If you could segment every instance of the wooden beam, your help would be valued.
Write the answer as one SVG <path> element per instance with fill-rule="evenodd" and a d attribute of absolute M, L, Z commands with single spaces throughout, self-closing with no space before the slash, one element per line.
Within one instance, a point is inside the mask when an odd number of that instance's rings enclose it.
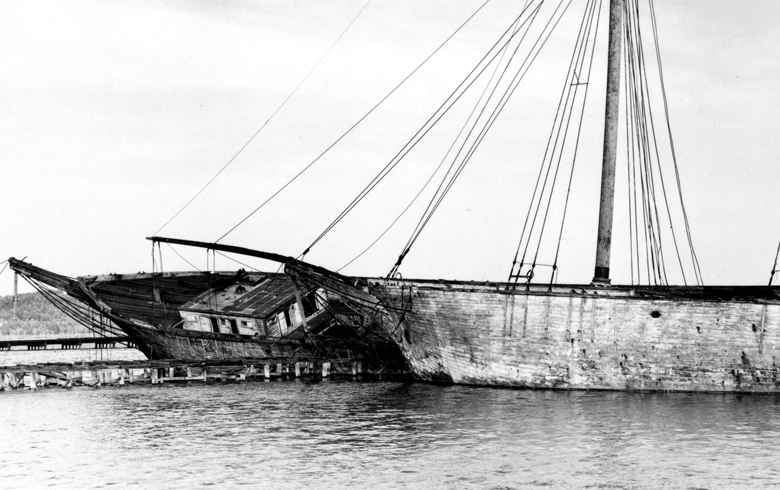
<path fill-rule="evenodd" d="M 69 294 L 80 300 L 86 300 L 78 285 L 77 281 L 69 277 L 57 274 L 17 259 L 11 257 L 9 260 L 9 266 L 16 272 L 25 276 L 30 277 Z"/>
<path fill-rule="evenodd" d="M 14 292 L 13 307 L 13 311 L 14 319 L 18 319 L 17 311 L 18 293 L 18 272 L 14 272 Z"/>
<path fill-rule="evenodd" d="M 324 268 L 310 264 L 288 256 L 241 247 L 214 243 L 155 236 L 145 238 L 154 242 L 175 244 L 231 253 L 260 258 L 287 265 L 294 265 L 311 270 L 330 277 L 347 280 L 346 278 L 336 273 Z"/>

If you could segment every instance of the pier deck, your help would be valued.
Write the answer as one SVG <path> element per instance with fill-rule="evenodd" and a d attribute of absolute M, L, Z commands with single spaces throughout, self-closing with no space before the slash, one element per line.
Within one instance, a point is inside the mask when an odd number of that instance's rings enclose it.
<path fill-rule="evenodd" d="M 120 347 L 135 348 L 135 346 L 128 336 L 107 337 L 99 336 L 84 336 L 80 337 L 62 337 L 40 338 L 29 338 L 6 340 L 0 340 L 0 350 L 26 350 L 46 350 L 51 347 L 59 346 L 60 350 L 85 349 L 103 349 Z"/>
<path fill-rule="evenodd" d="M 80 363 L 48 363 L 0 366 L 0 390 L 23 388 L 34 390 L 42 387 L 55 386 L 65 387 L 82 386 L 98 387 L 142 383 L 158 384 L 172 382 L 240 382 L 252 379 L 268 381 L 311 377 L 325 380 L 333 376 L 350 379 L 384 379 L 410 379 L 408 372 L 372 371 L 364 368 L 363 359 L 329 359 L 309 357 L 305 358 L 263 359 L 243 359 L 212 361 L 171 360 L 139 361 L 99 361 Z"/>

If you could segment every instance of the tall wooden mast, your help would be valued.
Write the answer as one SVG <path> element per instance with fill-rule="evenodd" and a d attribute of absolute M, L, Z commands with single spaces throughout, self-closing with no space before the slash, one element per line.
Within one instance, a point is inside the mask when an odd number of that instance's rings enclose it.
<path fill-rule="evenodd" d="M 610 265 L 611 239 L 613 220 L 614 187 L 617 146 L 617 136 L 619 101 L 620 85 L 620 61 L 622 27 L 623 0 L 610 0 L 610 22 L 605 120 L 599 220 L 595 269 L 593 283 L 606 285 L 610 283 Z"/>

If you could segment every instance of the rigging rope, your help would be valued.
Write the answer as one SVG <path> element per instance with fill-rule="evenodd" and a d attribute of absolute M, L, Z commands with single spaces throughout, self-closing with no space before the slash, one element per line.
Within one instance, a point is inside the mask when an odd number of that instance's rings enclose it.
<path fill-rule="evenodd" d="M 217 251 L 215 252 L 219 254 L 219 255 L 232 261 L 238 263 L 238 264 L 253 270 L 257 272 L 264 272 L 262 271 L 242 262 L 239 261 L 221 252 Z"/>
<path fill-rule="evenodd" d="M 637 49 L 634 44 L 635 40 L 631 33 L 629 10 L 626 4 L 624 4 L 624 15 L 627 20 L 624 24 L 623 32 L 626 49 L 626 57 L 625 61 L 627 86 L 626 95 L 627 107 L 631 115 L 630 135 L 632 147 L 632 158 L 634 158 L 634 176 L 636 176 L 636 162 L 639 162 L 640 171 L 639 178 L 641 196 L 644 243 L 648 282 L 652 280 L 657 284 L 659 279 L 657 274 L 656 261 L 657 255 L 654 244 L 652 213 L 649 202 L 652 198 L 650 192 L 649 175 L 647 171 L 647 163 L 648 155 L 646 149 L 647 140 L 646 133 L 646 121 L 643 117 L 644 93 L 638 89 L 636 59 L 636 54 Z M 641 155 L 641 159 L 636 156 Z"/>
<path fill-rule="evenodd" d="M 553 159 L 557 150 L 562 154 L 565 141 L 565 135 L 563 142 L 559 139 L 564 118 L 568 112 L 573 111 L 574 101 L 571 97 L 576 75 L 576 67 L 582 53 L 583 37 L 585 36 L 589 9 L 587 4 L 578 32 L 577 40 L 570 60 L 553 123 L 539 170 L 530 203 L 516 251 L 512 264 L 508 281 L 508 287 L 513 278 L 515 285 L 520 277 L 526 277 L 530 281 L 534 274 L 533 270 L 536 264 L 536 258 L 532 267 L 525 276 L 521 276 L 521 273 L 535 227 L 542 201 L 547 188 L 547 183 Z M 520 262 L 516 261 L 524 240 L 526 244 Z M 532 211 L 534 216 L 529 229 L 528 225 Z M 513 271 L 518 264 L 517 274 Z M 554 189 L 549 190 L 551 197 Z M 546 176 L 542 182 L 542 174 Z"/>
<path fill-rule="evenodd" d="M 648 282 L 658 285 L 668 285 L 667 262 L 665 258 L 663 228 L 668 224 L 671 231 L 671 238 L 684 283 L 687 282 L 664 175 L 657 131 L 650 99 L 650 86 L 638 16 L 640 10 L 636 0 L 626 0 L 624 4 L 622 42 L 625 94 L 625 110 L 627 137 L 626 154 L 628 165 L 629 238 L 630 248 L 629 252 L 631 283 L 643 283 L 640 257 L 644 256 Z M 595 1 L 587 4 L 553 123 L 510 271 L 507 289 L 524 277 L 530 285 L 538 261 L 561 167 L 561 163 L 575 108 L 578 86 L 585 77 L 583 70 L 587 61 L 589 70 L 592 65 L 595 43 L 588 48 L 592 30 L 594 37 L 598 27 L 596 10 L 601 11 L 601 0 L 597 10 Z M 573 157 L 567 186 L 550 282 L 551 287 L 555 279 L 580 137 L 584 105 L 583 99 L 576 139 L 573 145 Z M 664 110 L 683 217 L 697 285 L 702 282 L 687 224 L 687 218 L 682 201 L 678 170 L 671 136 L 667 105 L 664 99 Z M 655 18 L 652 16 L 655 52 L 662 89 L 663 84 Z M 525 263 L 530 251 L 531 257 L 529 265 Z M 585 54 L 589 48 L 590 62 Z M 587 81 L 584 94 L 587 98 Z"/>
<path fill-rule="evenodd" d="M 513 39 L 517 32 L 510 35 L 502 45 L 501 42 L 513 28 L 519 19 L 531 8 L 529 4 L 512 22 L 495 43 L 469 73 L 422 126 L 402 148 L 381 170 L 337 217 L 306 249 L 301 256 L 305 256 L 310 250 L 315 245 L 329 232 L 377 186 L 419 142 L 441 119 L 476 81 L 479 77 L 492 63 L 501 52 L 504 47 Z M 543 2 L 542 0 L 534 10 L 538 10 Z M 493 57 L 489 55 L 495 51 Z M 489 61 L 484 61 L 490 57 Z"/>
<path fill-rule="evenodd" d="M 532 270 L 537 262 L 545 227 L 549 214 L 550 207 L 553 195 L 552 189 L 555 187 L 563 154 L 563 142 L 558 156 L 555 173 L 548 198 L 544 216 L 541 226 L 536 250 L 533 261 Z M 580 46 L 577 62 L 580 66 L 579 72 L 582 73 L 582 67 L 585 61 L 585 55 L 587 51 L 587 46 L 594 16 L 593 14 L 596 4 L 594 0 L 590 9 L 586 8 L 586 15 L 588 28 L 586 33 Z M 567 139 L 572 116 L 574 113 L 573 106 L 580 84 L 581 83 L 574 84 L 574 93 L 572 99 L 572 105 L 568 115 L 565 128 L 563 132 L 563 141 Z M 580 121 L 578 127 L 577 144 L 579 141 L 579 137 L 582 121 L 582 117 L 584 109 L 585 98 L 583 98 L 582 109 L 580 115 Z M 575 144 L 575 152 L 572 161 L 572 175 L 576 159 L 576 151 L 577 147 Z M 552 273 L 554 274 L 557 268 L 557 255 Z M 575 71 L 572 75 L 572 81 L 576 76 L 576 67 Z M 562 227 L 565 220 L 562 219 Z"/>
<path fill-rule="evenodd" d="M 637 5 L 632 6 L 627 1 L 624 10 L 627 21 L 624 31 L 629 50 L 633 54 L 629 59 L 629 75 L 631 79 L 630 90 L 633 96 L 632 101 L 637 122 L 634 126 L 642 158 L 640 165 L 642 172 L 639 179 L 643 186 L 643 206 L 647 228 L 647 243 L 646 250 L 650 250 L 650 262 L 653 272 L 653 281 L 657 284 L 668 284 L 663 254 L 661 230 L 661 216 L 658 211 L 656 196 L 656 188 L 653 168 L 653 154 L 655 154 L 660 179 L 664 191 L 663 176 L 660 169 L 660 161 L 657 150 L 658 146 L 655 136 L 649 94 L 649 86 L 646 73 L 640 27 L 638 23 L 638 12 L 632 16 L 634 9 L 638 9 Z M 671 223 L 671 217 L 667 200 L 665 200 L 668 215 Z"/>
<path fill-rule="evenodd" d="M 503 50 L 501 60 L 497 63 L 496 68 L 490 80 L 486 85 L 479 100 L 475 105 L 468 117 L 466 121 L 448 149 L 446 153 L 430 176 L 417 193 L 410 201 L 409 203 L 384 231 L 370 244 L 365 249 L 343 266 L 335 271 L 339 272 L 351 264 L 358 259 L 374 246 L 380 239 L 386 235 L 389 231 L 408 210 L 427 187 L 441 168 L 465 129 L 479 106 L 481 101 L 488 89 L 503 60 L 506 50 Z M 524 9 L 528 5 L 527 1 Z"/>
<path fill-rule="evenodd" d="M 594 3 L 593 9 L 596 11 L 591 17 L 589 32 L 592 26 L 593 15 L 595 15 L 596 21 L 594 32 L 592 37 L 594 40 L 592 44 L 587 78 L 585 84 L 585 92 L 580 114 L 576 140 L 574 146 L 571 169 L 564 206 L 557 246 L 551 272 L 550 289 L 555 281 L 555 277 L 565 221 L 567 213 L 570 194 L 581 133 L 585 106 L 585 102 L 587 98 L 595 48 L 598 31 L 602 1 L 600 0 L 597 8 Z M 586 49 L 587 47 L 587 40 L 591 38 L 590 31 L 586 37 Z"/>
<path fill-rule="evenodd" d="M 191 266 L 191 267 L 199 272 L 203 271 L 190 262 L 180 254 L 179 253 L 175 248 L 171 246 L 171 244 L 166 242 L 166 245 L 177 255 L 185 262 Z"/>
<path fill-rule="evenodd" d="M 671 152 L 682 213 L 694 272 L 697 278 L 697 285 L 704 285 L 698 260 L 694 248 L 686 209 L 684 203 L 681 184 L 677 162 L 674 142 L 672 134 L 666 93 L 657 30 L 657 25 L 653 0 L 649 0 L 651 19 L 658 71 L 665 116 L 669 138 Z"/>
<path fill-rule="evenodd" d="M 563 2 L 561 1 L 547 23 L 526 57 L 506 90 L 471 145 L 465 156 L 437 198 L 435 194 L 429 206 L 430 211 L 426 210 L 407 244 L 390 273 L 389 277 L 395 274 L 412 246 L 419 237 L 459 176 L 472 157 L 512 95 L 527 72 L 530 66 L 539 54 L 570 4 L 570 1 L 550 29 L 550 25 L 555 17 Z M 454 160 L 451 166 L 455 164 L 457 160 Z M 462 143 L 465 147 L 466 141 Z"/>
<path fill-rule="evenodd" d="M 95 313 L 100 313 L 95 309 L 77 302 L 64 295 L 58 294 L 36 280 L 23 274 L 20 274 L 26 281 L 56 307 L 80 324 L 92 332 L 102 336 L 122 336 L 126 334 L 111 323 L 107 324 L 102 321 L 102 313 L 100 316 L 101 320 L 96 323 L 94 319 Z"/>
<path fill-rule="evenodd" d="M 780 244 L 779 242 L 778 247 L 776 254 L 776 257 L 774 263 L 771 273 L 769 282 L 769 286 L 771 286 L 774 275 L 777 271 L 778 257 L 780 257 Z"/>
<path fill-rule="evenodd" d="M 347 26 L 314 66 L 262 125 L 236 153 L 198 192 L 164 224 L 152 235 L 155 236 L 171 222 L 199 196 L 243 151 L 267 125 L 297 91 L 316 69 L 335 46 L 342 38 L 369 4 L 372 0 L 368 0 L 363 7 Z"/>
<path fill-rule="evenodd" d="M 624 4 L 624 35 L 623 64 L 625 68 L 627 151 L 629 221 L 630 263 L 632 284 L 642 284 L 641 256 L 644 255 L 648 283 L 668 286 L 667 263 L 664 252 L 664 239 L 662 230 L 668 224 L 683 283 L 688 283 L 675 227 L 663 168 L 658 134 L 651 102 L 648 69 L 645 60 L 640 21 L 638 0 L 627 0 Z M 664 113 L 672 163 L 674 168 L 682 218 L 685 225 L 694 278 L 697 285 L 702 284 L 700 271 L 693 246 L 683 201 L 665 93 L 656 24 L 651 0 L 650 6 L 654 48 L 661 91 L 664 101 Z M 643 231 L 644 244 L 640 242 L 640 226 Z M 659 210 L 658 200 L 664 209 Z M 641 206 L 641 226 L 639 212 Z"/>
<path fill-rule="evenodd" d="M 632 168 L 632 163 L 636 161 L 633 159 L 634 143 L 634 132 L 630 129 L 632 128 L 633 118 L 629 116 L 633 108 L 628 102 L 628 97 L 624 113 L 627 139 L 626 149 L 628 208 L 630 260 L 630 267 L 631 285 L 635 285 L 634 272 L 634 252 L 636 249 L 636 260 L 637 284 L 641 282 L 639 249 L 638 244 L 638 235 L 639 231 L 638 226 L 633 226 L 638 223 L 636 200 L 636 177 L 635 164 Z M 622 42 L 622 58 L 623 73 L 628 73 L 628 42 Z M 628 95 L 629 91 L 628 76 L 624 76 L 624 93 Z M 637 246 L 633 247 L 636 239 Z"/>
<path fill-rule="evenodd" d="M 362 251 L 343 266 L 336 270 L 337 273 L 350 265 L 362 256 L 384 237 L 410 208 L 427 187 L 443 165 L 468 124 L 469 121 L 479 106 L 479 101 L 472 110 L 466 121 L 448 149 L 445 155 L 415 196 L 411 199 L 409 203 L 377 238 Z M 491 77 L 491 81 L 497 72 L 503 59 L 505 51 L 504 49 L 501 59 L 497 65 L 496 69 Z M 480 98 L 481 101 L 490 86 L 490 81 L 486 85 Z M 523 9 L 526 9 L 532 0 L 526 0 Z"/>
<path fill-rule="evenodd" d="M 230 229 L 214 242 L 219 242 L 241 225 L 283 191 L 324 156 L 329 151 L 335 146 L 355 128 L 360 124 L 383 103 L 424 65 L 440 50 L 478 13 L 491 0 L 486 0 L 478 9 L 467 18 L 464 22 L 412 71 L 363 116 L 340 136 L 311 162 L 273 194 Z"/>

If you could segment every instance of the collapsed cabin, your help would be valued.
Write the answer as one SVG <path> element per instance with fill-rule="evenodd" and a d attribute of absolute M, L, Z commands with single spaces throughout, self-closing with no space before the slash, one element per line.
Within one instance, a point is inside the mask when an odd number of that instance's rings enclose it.
<path fill-rule="evenodd" d="M 325 294 L 323 290 L 316 290 L 301 294 L 296 294 L 295 286 L 289 276 L 278 274 L 247 273 L 234 284 L 218 289 L 211 289 L 199 295 L 181 306 L 179 310 L 183 321 L 181 327 L 185 329 L 206 332 L 257 336 L 269 338 L 302 336 L 305 318 L 305 327 L 311 331 L 318 331 L 331 316 L 326 313 Z"/>

